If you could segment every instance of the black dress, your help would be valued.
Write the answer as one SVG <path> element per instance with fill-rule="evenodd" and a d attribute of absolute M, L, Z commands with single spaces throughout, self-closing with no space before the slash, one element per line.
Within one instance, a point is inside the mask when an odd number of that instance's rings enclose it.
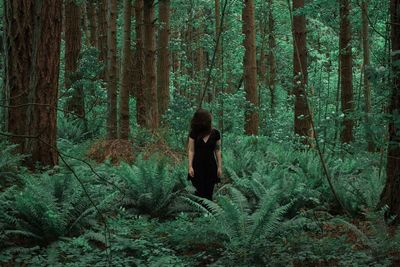
<path fill-rule="evenodd" d="M 192 164 L 194 171 L 194 177 L 191 177 L 188 173 L 188 178 L 196 189 L 196 195 L 205 198 L 212 200 L 213 189 L 215 184 L 221 182 L 220 178 L 218 177 L 217 170 L 217 164 L 215 152 L 216 146 L 217 141 L 221 138 L 218 130 L 212 129 L 209 137 L 206 143 L 201 136 L 196 136 L 192 131 L 189 135 L 190 138 L 194 139 L 194 155 Z"/>

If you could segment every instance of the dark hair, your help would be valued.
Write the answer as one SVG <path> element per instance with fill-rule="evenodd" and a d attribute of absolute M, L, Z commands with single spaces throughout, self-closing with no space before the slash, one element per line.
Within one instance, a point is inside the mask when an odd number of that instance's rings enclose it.
<path fill-rule="evenodd" d="M 197 137 L 202 137 L 206 136 L 211 133 L 212 127 L 212 116 L 210 112 L 204 109 L 200 108 L 195 112 L 195 113 L 191 121 L 191 129 L 190 129 L 192 134 Z"/>

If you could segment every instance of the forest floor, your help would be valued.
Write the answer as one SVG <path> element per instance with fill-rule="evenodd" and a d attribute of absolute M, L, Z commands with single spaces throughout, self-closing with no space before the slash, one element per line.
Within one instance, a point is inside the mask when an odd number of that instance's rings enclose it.
<path fill-rule="evenodd" d="M 164 141 L 141 145 L 128 141 L 96 141 L 70 148 L 68 153 L 82 158 L 91 163 L 94 172 L 80 161 L 72 160 L 71 165 L 83 184 L 79 183 L 65 166 L 34 175 L 21 169 L 17 172 L 22 186 L 2 186 L 0 196 L 2 203 L 0 225 L 0 266 L 256 266 L 398 266 L 400 262 L 400 233 L 384 222 L 383 211 L 373 211 L 383 183 L 379 175 L 378 156 L 359 155 L 359 158 L 330 158 L 327 162 L 335 188 L 350 216 L 338 207 L 323 174 L 319 159 L 313 151 L 296 150 L 284 145 L 261 138 L 257 139 L 228 137 L 233 145 L 224 149 L 224 180 L 215 190 L 215 201 L 211 202 L 192 196 L 193 189 L 187 180 L 185 153 Z M 0 166 L 0 173 L 4 174 L 19 161 L 15 160 Z M 97 205 L 98 213 L 87 199 L 86 192 L 90 195 L 93 203 Z"/>

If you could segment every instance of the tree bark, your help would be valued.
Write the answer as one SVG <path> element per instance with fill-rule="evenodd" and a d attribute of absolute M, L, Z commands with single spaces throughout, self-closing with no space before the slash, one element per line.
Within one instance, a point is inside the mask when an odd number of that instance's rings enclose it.
<path fill-rule="evenodd" d="M 216 44 L 217 45 L 216 50 L 216 63 L 217 69 L 216 67 L 217 77 L 217 92 L 220 94 L 224 92 L 223 81 L 221 81 L 221 69 L 223 68 L 222 63 L 222 52 L 221 41 Z M 222 37 L 221 20 L 221 9 L 220 0 L 215 0 L 215 40 L 218 40 L 218 38 Z M 223 99 L 221 96 L 219 99 L 220 99 L 218 114 L 218 126 L 220 130 L 223 130 L 224 126 L 224 122 L 223 117 L 224 116 L 223 109 Z"/>
<path fill-rule="evenodd" d="M 345 115 L 343 123 L 343 129 L 341 133 L 341 143 L 349 143 L 353 141 L 353 120 L 349 118 L 350 114 L 353 110 L 352 68 L 351 26 L 350 21 L 350 0 L 340 0 L 340 35 L 339 39 L 340 59 L 341 91 L 341 96 L 342 111 Z"/>
<path fill-rule="evenodd" d="M 193 52 L 193 56 L 192 60 L 193 64 L 193 78 L 200 88 L 204 88 L 205 82 L 205 77 L 204 73 L 205 65 L 205 51 L 201 42 L 204 35 L 204 28 L 205 28 L 202 18 L 204 15 L 203 9 L 199 9 L 196 13 L 194 17 L 194 21 L 196 21 L 195 25 L 193 25 L 192 31 L 193 37 L 192 41 L 195 48 Z M 215 98 L 215 86 L 211 86 L 210 90 L 207 90 L 208 95 L 207 97 L 209 102 L 212 102 Z M 202 90 L 197 90 L 196 94 L 197 98 L 196 102 L 200 102 L 202 97 Z"/>
<path fill-rule="evenodd" d="M 104 65 L 104 70 L 100 76 L 100 78 L 104 80 L 106 78 L 107 66 L 107 8 L 108 4 L 107 1 L 109 0 L 99 0 L 99 4 L 97 17 L 98 23 L 99 32 L 98 34 L 99 56 L 99 61 L 103 63 Z"/>
<path fill-rule="evenodd" d="M 159 115 L 161 116 L 164 115 L 168 108 L 169 102 L 169 86 L 170 82 L 169 77 L 170 66 L 169 49 L 169 42 L 170 26 L 169 22 L 170 10 L 170 0 L 159 0 L 158 7 L 159 5 L 159 19 L 160 21 L 158 51 L 159 49 L 158 58 L 158 73 L 157 71 L 158 79 L 157 83 L 158 87 Z"/>
<path fill-rule="evenodd" d="M 389 142 L 387 158 L 387 178 L 385 186 L 381 196 L 380 206 L 387 205 L 389 206 L 389 211 L 392 215 L 396 215 L 395 223 L 400 223 L 400 145 L 400 131 L 398 123 L 399 119 L 400 101 L 400 23 L 400 0 L 390 0 L 391 22 L 391 29 L 392 55 L 392 64 L 393 74 L 391 102 L 389 110 L 392 116 L 393 116 L 389 124 Z"/>
<path fill-rule="evenodd" d="M 143 40 L 144 36 L 143 15 L 143 8 L 144 4 L 143 0 L 136 0 L 135 5 L 135 13 L 136 23 L 135 28 L 136 34 L 136 38 L 135 65 L 135 77 L 134 88 L 136 99 L 136 116 L 137 124 L 142 127 L 146 126 L 147 111 L 146 106 L 145 90 L 144 61 L 144 57 Z"/>
<path fill-rule="evenodd" d="M 245 36 L 244 41 L 245 52 L 244 59 L 244 86 L 246 93 L 246 100 L 252 104 L 252 107 L 251 107 L 245 111 L 245 133 L 248 135 L 258 135 L 258 112 L 254 109 L 258 107 L 257 77 L 256 47 L 255 19 L 254 10 L 254 0 L 244 0 L 244 6 L 242 11 L 243 23 L 243 32 Z"/>
<path fill-rule="evenodd" d="M 276 100 L 276 67 L 275 50 L 276 46 L 275 33 L 275 22 L 273 14 L 273 1 L 269 0 L 268 26 L 268 55 L 267 59 L 268 63 L 268 86 L 270 93 L 270 102 L 271 114 L 275 114 Z"/>
<path fill-rule="evenodd" d="M 86 46 L 90 46 L 90 28 L 88 15 L 86 11 L 87 7 L 88 4 L 85 2 L 83 3 L 82 4 L 82 10 L 83 10 L 86 12 L 82 12 L 82 27 L 85 37 L 85 44 Z"/>
<path fill-rule="evenodd" d="M 148 116 L 148 121 L 147 126 L 153 131 L 157 129 L 159 125 L 159 118 L 158 105 L 157 90 L 156 67 L 156 48 L 155 35 L 156 31 L 155 24 L 155 19 L 154 0 L 145 0 L 144 3 L 144 25 L 145 29 L 144 40 L 144 46 L 145 60 L 144 64 L 145 76 L 145 87 L 146 91 L 147 99 L 146 103 L 149 109 L 147 114 Z"/>
<path fill-rule="evenodd" d="M 81 48 L 81 39 L 82 35 L 80 27 L 81 15 L 81 9 L 74 0 L 68 0 L 65 4 L 65 70 L 64 77 L 65 87 L 67 90 L 71 88 L 71 98 L 66 102 L 65 111 L 66 115 L 74 114 L 82 118 L 85 116 L 83 89 L 82 86 L 78 86 L 74 83 L 79 79 L 78 67 Z"/>
<path fill-rule="evenodd" d="M 368 143 L 368 152 L 375 152 L 375 147 L 372 136 L 371 132 L 368 128 L 370 127 L 369 120 L 370 115 L 372 110 L 371 97 L 371 88 L 370 83 L 368 77 L 368 70 L 370 63 L 369 33 L 368 10 L 368 0 L 362 0 L 361 6 L 362 20 L 362 34 L 363 56 L 363 66 L 364 98 L 364 102 L 365 122 L 367 130 L 366 136 Z"/>
<path fill-rule="evenodd" d="M 108 30 L 107 37 L 107 72 L 106 76 L 107 84 L 107 94 L 108 100 L 107 105 L 108 109 L 107 126 L 107 135 L 108 139 L 117 139 L 117 98 L 117 67 L 116 44 L 116 36 L 117 4 L 117 0 L 108 0 L 108 21 L 107 26 Z"/>
<path fill-rule="evenodd" d="M 62 5 L 62 0 L 38 0 L 34 2 L 34 29 L 32 48 L 32 64 L 29 83 L 29 102 L 36 104 L 28 106 L 27 117 L 27 134 L 38 138 L 27 139 L 26 146 L 26 151 L 30 152 L 31 156 L 28 164 L 33 167 L 35 162 L 39 162 L 44 165 L 55 166 L 58 162 L 58 154 L 55 148 L 57 147 L 56 138 L 57 129 L 56 126 L 56 114 L 58 98 L 58 81 L 60 62 L 60 56 Z"/>
<path fill-rule="evenodd" d="M 172 59 L 171 58 L 172 64 L 172 70 L 174 74 L 174 78 L 173 82 L 175 90 L 179 92 L 179 87 L 178 78 L 180 74 L 181 70 L 181 58 L 182 60 L 181 51 L 176 49 L 173 51 L 171 55 Z M 181 38 L 181 34 L 178 28 L 177 30 L 173 32 L 173 38 L 176 40 L 180 40 Z"/>
<path fill-rule="evenodd" d="M 314 133 L 312 127 L 312 116 L 308 106 L 307 99 L 306 88 L 308 80 L 307 61 L 306 30 L 306 18 L 304 14 L 293 16 L 293 44 L 294 52 L 293 56 L 294 74 L 294 83 L 295 105 L 295 111 L 294 126 L 296 134 L 304 138 L 304 144 L 310 144 L 310 139 L 314 137 Z M 299 9 L 304 7 L 304 0 L 293 0 L 293 11 L 295 12 Z"/>
<path fill-rule="evenodd" d="M 132 83 L 130 74 L 131 64 L 131 19 L 132 7 L 131 0 L 124 0 L 124 39 L 123 48 L 122 79 L 122 83 L 120 97 L 120 138 L 127 140 L 129 136 L 130 131 L 129 120 L 129 105 L 130 87 Z"/>
<path fill-rule="evenodd" d="M 96 8 L 97 4 L 93 0 L 87 2 L 86 8 L 88 20 L 88 24 L 90 35 L 89 41 L 91 46 L 98 48 L 98 44 L 97 27 Z"/>
<path fill-rule="evenodd" d="M 4 1 L 4 35 L 5 47 L 4 51 L 5 55 L 5 85 L 6 99 L 5 103 L 9 106 L 5 111 L 6 123 L 6 130 L 13 135 L 26 135 L 26 114 L 27 110 L 29 81 L 30 70 L 32 62 L 33 6 L 33 2 L 28 0 L 14 0 L 12 1 Z M 11 136 L 10 141 L 18 145 L 18 152 L 23 152 L 25 139 Z"/>

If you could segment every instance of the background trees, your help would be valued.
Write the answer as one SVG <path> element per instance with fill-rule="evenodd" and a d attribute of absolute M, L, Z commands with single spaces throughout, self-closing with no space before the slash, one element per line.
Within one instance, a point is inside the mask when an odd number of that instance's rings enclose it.
<path fill-rule="evenodd" d="M 64 2 L 63 57 L 58 68 L 64 69 L 58 102 L 65 116 L 74 124 L 78 117 L 86 125 L 80 130 L 94 136 L 102 136 L 106 132 L 109 140 L 128 139 L 143 127 L 157 132 L 161 127 L 178 130 L 189 121 L 191 112 L 200 104 L 212 110 L 221 130 L 229 133 L 254 135 L 261 133 L 276 139 L 288 139 L 281 134 L 289 133 L 304 137 L 310 142 L 317 133 L 324 142 L 325 149 L 329 146 L 336 150 L 337 136 L 344 143 L 355 142 L 355 148 L 367 143 L 371 152 L 384 147 L 385 140 L 380 137 L 386 131 L 381 119 L 385 117 L 385 104 L 389 98 L 384 88 L 387 88 L 387 55 L 381 51 L 388 51 L 390 46 L 383 22 L 386 18 L 382 10 L 386 7 L 381 1 L 362 1 L 351 8 L 351 1 L 342 1 L 337 4 L 327 1 L 306 4 L 302 1 L 292 1 L 289 6 L 278 2 L 245 1 L 238 3 L 227 1 L 216 1 L 211 4 L 193 1 L 126 1 L 122 4 L 114 0 L 87 2 L 71 1 Z M 19 5 L 6 1 L 4 7 L 5 24 L 6 58 L 4 62 L 5 78 L 5 90 L 8 101 L 3 113 L 7 118 L 3 123 L 13 136 L 11 140 L 19 145 L 20 152 L 24 151 L 26 140 L 15 136 L 27 134 L 28 94 L 30 72 L 35 69 L 32 64 L 33 52 L 33 7 L 28 4 Z M 234 118 L 223 123 L 223 118 Z M 313 132 L 312 123 L 318 131 Z M 323 15 L 314 15 L 323 10 Z M 22 17 L 15 14 L 27 14 Z"/>
<path fill-rule="evenodd" d="M 246 0 L 243 4 L 242 18 L 243 22 L 244 44 L 245 49 L 244 60 L 244 71 L 244 86 L 246 93 L 246 98 L 253 106 L 246 111 L 245 120 L 245 130 L 246 134 L 251 135 L 256 135 L 258 132 L 258 113 L 254 110 L 249 111 L 252 109 L 257 108 L 258 101 L 257 80 L 256 48 L 255 18 L 254 1 L 252 0 Z"/>
<path fill-rule="evenodd" d="M 308 80 L 308 73 L 307 66 L 308 58 L 306 39 L 306 19 L 305 15 L 294 14 L 293 19 L 293 67 L 294 75 L 293 82 L 295 101 L 294 123 L 295 133 L 302 137 L 313 138 L 314 133 L 311 124 L 313 119 L 311 111 L 308 105 L 308 92 L 306 92 L 306 88 Z M 298 1 L 293 1 L 293 12 L 299 12 L 299 9 L 304 8 L 304 1 L 300 0 Z M 309 139 L 304 142 L 308 143 Z"/>
<path fill-rule="evenodd" d="M 12 140 L 17 143 L 22 151 L 30 155 L 27 164 L 32 168 L 37 161 L 45 165 L 55 166 L 58 162 L 58 154 L 56 150 L 57 129 L 56 120 L 58 101 L 58 83 L 60 64 L 60 50 L 61 34 L 62 0 L 48 1 L 38 1 L 33 4 L 29 2 L 13 1 L 5 3 L 7 13 L 6 20 L 6 63 L 6 83 L 9 96 L 7 104 L 9 110 L 7 123 L 9 132 L 14 136 Z M 16 111 L 14 115 L 13 108 Z"/>
<path fill-rule="evenodd" d="M 113 265 L 150 265 L 203 266 L 213 264 L 220 266 L 319 266 L 323 265 L 398 266 L 400 237 L 388 223 L 398 223 L 400 214 L 400 151 L 399 147 L 400 63 L 399 0 L 316 0 L 312 1 L 234 0 L 93 0 L 5 0 L 0 2 L 0 37 L 4 43 L 0 58 L 1 76 L 0 87 L 0 265 L 41 265 L 45 259 L 48 266 L 74 265 L 78 266 Z M 215 126 L 222 134 L 224 159 L 223 166 L 223 189 L 218 191 L 216 202 L 208 203 L 192 197 L 186 177 L 186 143 L 192 114 L 199 106 L 212 110 Z M 188 204 L 211 214 L 194 218 L 185 214 L 190 208 Z"/>
<path fill-rule="evenodd" d="M 398 186 L 400 179 L 400 140 L 399 125 L 400 93 L 400 23 L 400 1 L 396 0 L 391 0 L 390 5 L 391 38 L 392 44 L 392 74 L 390 78 L 391 84 L 391 96 L 389 110 L 391 117 L 389 124 L 389 144 L 387 158 L 387 178 L 385 186 L 381 196 L 381 205 L 388 205 L 391 214 L 400 215 L 399 186 Z M 398 217 L 395 221 L 399 222 Z"/>
<path fill-rule="evenodd" d="M 349 114 L 353 111 L 353 87 L 352 52 L 352 48 L 351 41 L 352 37 L 350 21 L 350 0 L 340 0 L 340 36 L 339 40 L 340 58 L 340 70 L 341 92 L 341 103 L 342 111 L 344 114 L 343 129 L 341 133 L 341 141 L 344 143 L 350 143 L 353 139 L 353 120 L 349 118 Z"/>

